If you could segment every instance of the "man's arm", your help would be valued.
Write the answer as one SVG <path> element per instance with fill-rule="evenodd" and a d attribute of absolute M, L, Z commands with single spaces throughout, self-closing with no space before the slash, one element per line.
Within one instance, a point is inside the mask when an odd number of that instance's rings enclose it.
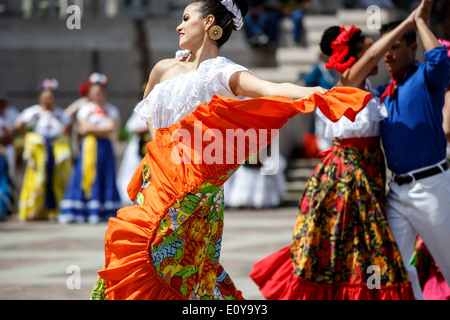
<path fill-rule="evenodd" d="M 433 4 L 433 0 L 422 0 L 422 1 L 418 8 L 416 12 L 415 19 L 416 26 L 423 44 L 426 52 L 434 48 L 441 46 L 436 37 L 429 28 L 427 24 L 430 16 Z"/>

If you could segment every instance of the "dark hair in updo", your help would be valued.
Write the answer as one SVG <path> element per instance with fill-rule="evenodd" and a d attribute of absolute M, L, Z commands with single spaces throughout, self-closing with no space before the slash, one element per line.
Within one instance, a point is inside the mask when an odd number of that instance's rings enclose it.
<path fill-rule="evenodd" d="M 193 3 L 200 3 L 199 10 L 201 15 L 204 19 L 209 15 L 213 15 L 215 18 L 215 24 L 221 27 L 223 31 L 222 37 L 216 41 L 219 48 L 230 38 L 232 31 L 236 29 L 233 22 L 234 15 L 223 5 L 221 4 L 220 0 L 194 0 Z M 248 5 L 247 0 L 234 0 L 235 4 L 237 5 L 241 12 L 242 17 L 244 17 L 248 10 Z"/>
<path fill-rule="evenodd" d="M 320 42 L 320 46 L 321 50 L 325 55 L 330 56 L 332 55 L 331 43 L 339 36 L 341 27 L 337 26 L 332 26 L 325 30 L 323 34 Z M 349 51 L 348 55 L 345 57 L 344 61 L 347 61 L 351 57 L 357 58 L 357 54 L 361 52 L 364 47 L 364 41 L 368 36 L 359 30 L 353 36 L 348 43 Z"/>

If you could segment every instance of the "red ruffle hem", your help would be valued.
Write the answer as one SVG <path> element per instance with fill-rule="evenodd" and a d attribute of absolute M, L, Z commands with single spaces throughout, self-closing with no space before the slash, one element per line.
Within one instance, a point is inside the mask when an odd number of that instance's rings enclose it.
<path fill-rule="evenodd" d="M 358 284 L 342 282 L 331 285 L 315 283 L 294 275 L 293 270 L 293 265 L 290 255 L 290 246 L 281 249 L 259 261 L 254 264 L 250 276 L 255 283 L 260 287 L 260 290 L 266 299 L 271 300 L 415 300 L 411 285 L 401 283 L 389 286 L 382 286 L 378 289 L 369 289 L 366 284 Z"/>

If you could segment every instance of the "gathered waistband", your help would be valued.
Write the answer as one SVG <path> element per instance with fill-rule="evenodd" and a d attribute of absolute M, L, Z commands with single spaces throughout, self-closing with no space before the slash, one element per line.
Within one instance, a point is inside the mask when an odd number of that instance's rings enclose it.
<path fill-rule="evenodd" d="M 360 148 L 375 148 L 380 147 L 380 137 L 364 137 L 360 138 L 346 138 L 341 140 L 341 142 L 340 146 L 343 147 L 352 147 L 352 146 Z"/>

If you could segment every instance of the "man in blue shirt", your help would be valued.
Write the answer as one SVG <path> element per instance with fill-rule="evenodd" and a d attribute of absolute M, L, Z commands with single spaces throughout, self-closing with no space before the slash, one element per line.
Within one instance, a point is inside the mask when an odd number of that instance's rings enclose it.
<path fill-rule="evenodd" d="M 414 13 L 415 23 L 426 52 L 424 64 L 417 62 L 415 56 L 417 50 L 416 31 L 412 29 L 399 39 L 385 55 L 384 60 L 392 79 L 388 85 L 377 87 L 390 114 L 381 124 L 381 135 L 388 166 L 394 175 L 389 184 L 390 189 L 387 198 L 387 216 L 390 228 L 401 252 L 416 298 L 423 299 L 416 269 L 409 264 L 414 248 L 414 243 L 417 233 L 421 236 L 450 286 L 450 173 L 446 159 L 446 138 L 442 126 L 443 119 L 442 112 L 446 87 L 449 81 L 450 67 L 445 47 L 440 44 L 427 25 L 432 4 L 432 0 L 424 0 Z M 382 26 L 381 36 L 393 29 L 396 23 Z"/>

